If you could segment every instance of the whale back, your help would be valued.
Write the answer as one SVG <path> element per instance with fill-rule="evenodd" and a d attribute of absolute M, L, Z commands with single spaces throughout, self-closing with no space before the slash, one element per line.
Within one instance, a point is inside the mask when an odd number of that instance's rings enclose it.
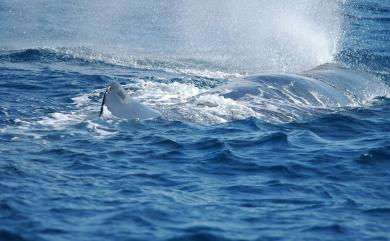
<path fill-rule="evenodd" d="M 246 77 L 237 81 L 233 81 L 219 87 L 214 90 L 220 92 L 224 97 L 236 100 L 241 99 L 248 95 L 257 96 L 270 100 L 276 100 L 294 104 L 299 103 L 315 106 L 324 106 L 331 107 L 357 105 L 364 103 L 369 98 L 368 94 L 375 93 L 382 88 L 381 82 L 375 79 L 373 76 L 349 69 L 337 64 L 326 64 L 313 69 L 299 74 L 279 73 L 272 73 L 260 74 Z"/>

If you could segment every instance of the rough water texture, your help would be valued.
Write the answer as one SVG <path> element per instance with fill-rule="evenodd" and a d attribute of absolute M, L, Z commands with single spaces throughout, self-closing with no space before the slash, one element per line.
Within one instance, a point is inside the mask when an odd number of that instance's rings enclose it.
<path fill-rule="evenodd" d="M 0 1 L 0 187 L 0 240 L 296 240 L 390 240 L 390 101 L 389 97 L 390 69 L 390 4 L 381 0 L 341 1 L 248 1 L 238 4 L 234 1 L 184 1 L 115 1 L 55 2 L 40 0 L 27 5 L 20 1 Z M 161 112 L 165 118 L 141 121 L 117 119 L 107 111 L 99 118 L 100 106 L 105 88 L 113 81 L 121 83 L 131 97 Z"/>

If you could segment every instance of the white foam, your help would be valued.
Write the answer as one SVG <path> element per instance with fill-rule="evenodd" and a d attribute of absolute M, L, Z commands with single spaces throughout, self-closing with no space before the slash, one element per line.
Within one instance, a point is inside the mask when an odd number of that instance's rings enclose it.
<path fill-rule="evenodd" d="M 95 133 L 97 138 L 105 138 L 111 136 L 112 136 L 118 133 L 118 131 L 111 129 L 103 127 L 103 126 L 96 123 L 90 120 L 88 120 L 86 121 L 87 125 L 87 128 L 94 133 Z"/>
<path fill-rule="evenodd" d="M 11 139 L 13 141 L 19 141 L 23 138 L 31 138 L 37 140 L 41 140 L 42 137 L 43 136 L 35 132 L 31 131 L 33 128 L 33 122 L 31 121 L 24 120 L 19 118 L 15 118 L 14 121 L 15 125 L 11 125 L 7 126 L 4 128 L 0 129 L 1 134 L 2 133 L 6 133 L 13 136 Z"/>
<path fill-rule="evenodd" d="M 258 115 L 252 109 L 237 101 L 221 96 L 218 94 L 206 94 L 209 89 L 202 89 L 190 84 L 183 84 L 175 82 L 168 84 L 162 83 L 148 82 L 140 80 L 137 84 L 135 84 L 138 90 L 134 93 L 128 93 L 134 98 L 148 105 L 153 108 L 160 110 L 164 113 L 175 113 L 175 117 L 179 116 L 185 120 L 203 124 L 212 124 L 221 123 L 234 120 L 243 119 Z M 165 116 L 169 119 L 173 117 Z M 127 87 L 131 87 L 129 84 Z"/>
<path fill-rule="evenodd" d="M 167 84 L 165 83 L 148 82 L 143 80 L 139 80 L 136 84 L 130 84 L 125 87 L 136 87 L 137 91 L 133 93 L 129 93 L 132 97 L 138 100 L 147 104 L 166 105 L 170 105 L 187 101 L 190 97 L 196 96 L 208 90 L 206 89 L 201 89 L 191 84 L 184 84 L 175 82 Z"/>
<path fill-rule="evenodd" d="M 66 113 L 60 112 L 55 112 L 57 113 L 53 113 L 48 116 L 44 117 L 41 119 L 37 121 L 37 123 L 44 126 L 48 126 L 54 129 L 59 130 L 65 129 L 68 126 L 74 124 L 80 123 L 84 120 L 85 116 L 78 115 L 77 113 L 73 112 Z"/>
<path fill-rule="evenodd" d="M 84 94 L 86 95 L 76 96 L 78 97 L 73 97 L 72 99 L 76 105 L 76 107 L 80 108 L 81 107 L 86 106 L 91 102 L 91 98 L 89 97 L 94 96 L 96 95 L 90 94 Z"/>
<path fill-rule="evenodd" d="M 176 72 L 177 72 L 188 75 L 192 75 L 201 77 L 212 78 L 220 79 L 237 78 L 245 76 L 245 74 L 239 73 L 229 73 L 221 71 L 205 69 L 185 68 L 183 69 L 177 69 Z"/>
<path fill-rule="evenodd" d="M 102 96 L 102 93 L 104 93 L 105 89 L 97 89 L 93 91 L 92 92 L 80 95 L 72 98 L 73 102 L 78 109 L 82 109 L 85 111 L 83 112 L 87 111 L 89 112 L 95 110 L 99 107 L 101 103 L 94 101 L 96 99 L 101 99 L 98 97 Z"/>

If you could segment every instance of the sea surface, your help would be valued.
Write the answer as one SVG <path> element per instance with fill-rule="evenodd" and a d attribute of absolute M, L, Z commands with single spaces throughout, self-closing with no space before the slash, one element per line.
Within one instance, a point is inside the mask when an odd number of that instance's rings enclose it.
<path fill-rule="evenodd" d="M 0 8 L 0 241 L 135 240 L 361 240 L 390 240 L 390 2 L 386 0 L 349 0 L 341 1 L 283 0 L 213 1 L 177 0 L 97 1 L 1 0 Z M 263 75 L 299 74 L 326 65 L 342 66 L 382 86 L 376 90 L 365 92 L 364 98 L 349 104 L 314 105 L 311 101 L 302 103 L 300 95 L 267 96 L 247 95 L 247 99 L 236 100 L 212 91 L 227 85 Z M 163 118 L 148 120 L 126 120 L 117 118 L 106 111 L 99 117 L 103 94 L 109 84 L 114 81 L 122 84 L 132 98 L 163 113 Z M 346 96 L 356 96 L 359 90 L 345 89 Z M 332 80 L 337 83 L 337 67 Z"/>

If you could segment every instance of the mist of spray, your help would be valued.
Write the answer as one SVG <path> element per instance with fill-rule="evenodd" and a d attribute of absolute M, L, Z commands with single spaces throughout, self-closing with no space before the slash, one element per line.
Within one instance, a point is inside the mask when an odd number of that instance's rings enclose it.
<path fill-rule="evenodd" d="M 295 71 L 304 69 L 324 63 L 332 61 L 337 49 L 340 38 L 342 21 L 340 11 L 341 2 L 337 1 L 296 0 L 276 1 L 261 0 L 251 1 L 239 1 L 229 0 L 227 1 L 210 1 L 206 4 L 201 4 L 197 1 L 186 2 L 185 8 L 179 11 L 183 23 L 179 32 L 185 35 L 184 48 L 196 49 L 200 52 L 213 53 L 217 56 L 224 56 L 227 62 L 236 65 L 250 66 L 260 70 L 274 70 Z"/>
<path fill-rule="evenodd" d="M 4 0 L 0 5 L 0 11 L 3 33 L 0 39 L 2 46 L 13 46 L 13 48 L 40 47 L 71 47 L 84 46 L 100 52 L 107 52 L 118 55 L 128 54 L 134 56 L 159 56 L 159 58 L 193 59 L 203 61 L 208 61 L 226 68 L 248 71 L 299 71 L 331 61 L 336 53 L 341 34 L 342 20 L 340 12 L 341 0 L 324 1 L 320 0 L 248 0 L 244 1 L 226 0 L 222 1 L 212 0 L 162 0 L 158 1 L 148 0 L 126 1 L 122 0 L 112 1 L 77 1 L 55 2 L 47 0 L 38 0 L 26 5 L 17 0 Z"/>

